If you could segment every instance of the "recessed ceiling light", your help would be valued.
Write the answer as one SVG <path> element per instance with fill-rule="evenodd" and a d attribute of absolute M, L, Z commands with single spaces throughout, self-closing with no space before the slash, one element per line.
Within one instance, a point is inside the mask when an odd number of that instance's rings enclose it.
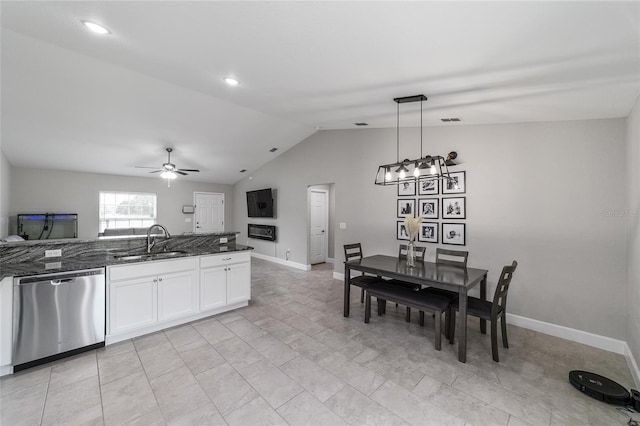
<path fill-rule="evenodd" d="M 364 122 L 355 122 L 357 123 L 353 123 L 357 126 L 368 126 L 368 123 Z"/>
<path fill-rule="evenodd" d="M 239 81 L 231 77 L 226 77 L 223 79 L 228 85 L 233 86 L 237 86 L 239 83 Z"/>
<path fill-rule="evenodd" d="M 270 149 L 269 152 L 273 152 L 272 153 L 278 150 L 278 148 L 276 147 L 274 147 Z"/>
<path fill-rule="evenodd" d="M 112 33 L 108 30 L 108 29 L 100 25 L 90 21 L 83 20 L 82 23 L 83 25 L 92 31 L 98 34 L 102 34 L 103 35 Z"/>
<path fill-rule="evenodd" d="M 241 172 L 239 173 L 244 173 L 248 170 L 245 169 L 243 169 L 239 171 Z"/>

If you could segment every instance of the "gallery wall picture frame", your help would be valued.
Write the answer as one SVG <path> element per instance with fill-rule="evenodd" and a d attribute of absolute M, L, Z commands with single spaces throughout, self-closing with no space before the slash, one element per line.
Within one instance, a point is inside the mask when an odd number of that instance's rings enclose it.
<path fill-rule="evenodd" d="M 409 240 L 409 236 L 404 221 L 397 221 L 397 240 L 404 240 L 408 241 Z"/>
<path fill-rule="evenodd" d="M 424 222 L 420 224 L 420 229 L 418 235 L 418 241 L 423 242 L 434 243 L 438 243 L 438 237 L 439 231 L 438 233 L 439 224 L 436 222 Z"/>
<path fill-rule="evenodd" d="M 397 187 L 398 189 L 398 196 L 415 196 L 416 194 L 416 182 L 414 181 L 412 182 L 405 182 L 399 183 Z"/>
<path fill-rule="evenodd" d="M 415 207 L 416 199 L 397 199 L 397 218 L 403 218 L 407 215 L 415 216 L 415 211 L 416 211 Z"/>
<path fill-rule="evenodd" d="M 439 195 L 439 185 L 438 180 L 431 179 L 433 180 L 423 180 L 418 183 L 418 195 Z"/>
<path fill-rule="evenodd" d="M 464 223 L 442 223 L 442 244 L 455 245 L 466 245 L 466 227 Z"/>
<path fill-rule="evenodd" d="M 416 216 L 421 216 L 425 219 L 438 219 L 439 215 L 439 198 L 428 198 L 426 199 L 418 199 L 418 207 Z"/>
<path fill-rule="evenodd" d="M 466 197 L 442 197 L 442 219 L 466 219 Z"/>
<path fill-rule="evenodd" d="M 450 175 L 453 181 L 446 179 L 442 179 L 442 194 L 459 194 L 466 193 L 466 171 L 461 171 L 459 172 L 451 172 Z M 458 185 L 458 189 L 455 189 L 455 183 L 459 184 Z"/>

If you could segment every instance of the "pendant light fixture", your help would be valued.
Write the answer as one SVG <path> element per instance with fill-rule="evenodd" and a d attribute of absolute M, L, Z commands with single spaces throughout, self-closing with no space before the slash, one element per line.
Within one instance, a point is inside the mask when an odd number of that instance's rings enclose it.
<path fill-rule="evenodd" d="M 454 150 L 445 157 L 437 155 L 434 156 L 430 155 L 423 156 L 423 103 L 428 100 L 424 94 L 405 97 L 393 98 L 397 105 L 397 155 L 396 162 L 379 166 L 375 182 L 376 185 L 396 185 L 406 182 L 416 182 L 428 180 L 452 180 L 457 187 L 457 183 L 451 177 L 447 166 L 457 165 L 454 161 L 458 154 Z M 400 104 L 405 103 L 417 102 L 420 101 L 420 158 L 413 160 L 405 159 L 400 162 L 399 155 L 399 128 Z"/>

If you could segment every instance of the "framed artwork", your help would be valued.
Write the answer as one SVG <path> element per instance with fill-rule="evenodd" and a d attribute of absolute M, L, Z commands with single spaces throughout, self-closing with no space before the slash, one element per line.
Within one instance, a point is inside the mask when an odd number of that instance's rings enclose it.
<path fill-rule="evenodd" d="M 459 245 L 466 245 L 466 231 L 464 223 L 442 223 L 442 244 Z"/>
<path fill-rule="evenodd" d="M 442 219 L 466 219 L 466 197 L 442 197 Z"/>
<path fill-rule="evenodd" d="M 397 199 L 397 218 L 403 218 L 407 215 L 415 216 L 415 199 Z"/>
<path fill-rule="evenodd" d="M 418 195 L 435 195 L 439 194 L 439 187 L 438 180 L 423 180 L 418 182 Z"/>
<path fill-rule="evenodd" d="M 427 199 L 419 199 L 418 206 L 417 214 L 424 218 L 431 219 L 438 219 L 438 215 L 439 209 L 438 207 L 439 199 L 435 198 L 431 198 Z"/>
<path fill-rule="evenodd" d="M 409 240 L 409 236 L 404 221 L 397 221 L 397 239 L 400 240 Z"/>
<path fill-rule="evenodd" d="M 460 172 L 454 172 L 450 173 L 452 180 L 444 179 L 442 182 L 442 194 L 460 194 L 466 192 L 466 174 L 465 170 Z M 456 182 L 458 186 L 458 189 L 455 189 Z"/>
<path fill-rule="evenodd" d="M 424 222 L 420 224 L 420 230 L 418 234 L 418 241 L 425 242 L 434 243 L 438 243 L 438 223 L 434 222 Z"/>
<path fill-rule="evenodd" d="M 406 182 L 402 182 L 398 184 L 398 196 L 415 196 L 416 194 L 416 182 L 414 181 L 410 181 Z"/>

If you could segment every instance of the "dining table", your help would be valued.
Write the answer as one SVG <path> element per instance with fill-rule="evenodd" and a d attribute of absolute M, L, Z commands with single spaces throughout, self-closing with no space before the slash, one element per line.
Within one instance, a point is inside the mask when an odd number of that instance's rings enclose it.
<path fill-rule="evenodd" d="M 487 270 L 474 268 L 445 265 L 429 262 L 416 261 L 414 266 L 409 266 L 406 260 L 395 256 L 381 255 L 373 255 L 345 262 L 344 287 L 344 317 L 349 317 L 350 311 L 350 288 L 349 279 L 353 270 L 381 277 L 400 280 L 420 285 L 424 287 L 433 287 L 447 290 L 458 293 L 458 311 L 461 318 L 457 321 L 458 349 L 458 361 L 466 363 L 467 323 L 467 295 L 469 290 L 480 284 L 480 300 L 486 300 Z M 486 320 L 480 319 L 481 333 L 486 334 Z"/>

